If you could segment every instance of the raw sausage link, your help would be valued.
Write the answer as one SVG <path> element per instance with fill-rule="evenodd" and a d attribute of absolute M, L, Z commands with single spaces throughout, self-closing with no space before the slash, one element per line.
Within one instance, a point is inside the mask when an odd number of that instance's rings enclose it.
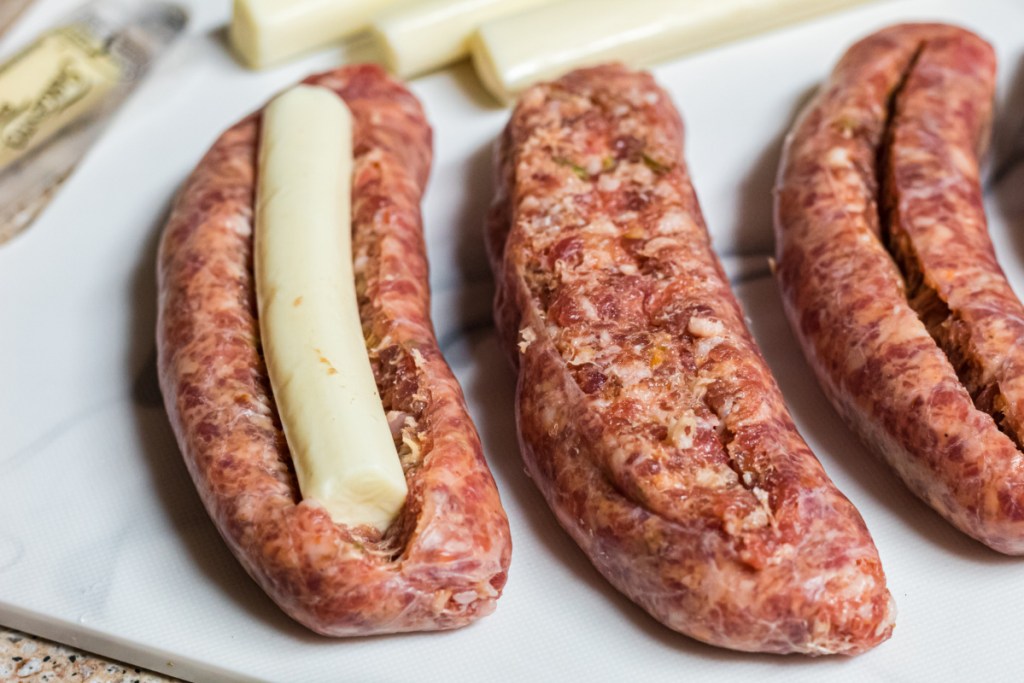
<path fill-rule="evenodd" d="M 967 534 L 1004 553 L 1024 554 L 1024 459 L 1018 448 L 1024 414 L 1024 311 L 998 265 L 987 231 L 979 182 L 978 159 L 990 129 L 996 61 L 991 47 L 976 35 L 951 25 L 896 25 L 866 38 L 847 51 L 825 86 L 801 116 L 788 139 L 778 181 L 776 205 L 777 269 L 788 317 L 823 388 L 839 412 L 923 500 Z"/>
<path fill-rule="evenodd" d="M 354 115 L 353 251 L 362 322 L 381 397 L 396 435 L 410 492 L 400 518 L 383 536 L 369 528 L 348 528 L 334 524 L 322 508 L 300 501 L 290 457 L 276 413 L 260 351 L 252 269 L 252 213 L 260 115 L 251 116 L 226 132 L 206 155 L 180 194 L 160 246 L 158 342 L 161 384 L 169 414 L 189 470 L 212 519 L 246 570 L 289 615 L 319 633 L 335 636 L 455 628 L 491 612 L 505 582 L 510 553 L 509 527 L 460 389 L 437 346 L 429 316 L 427 265 L 418 206 L 431 160 L 431 131 L 414 96 L 375 67 L 346 67 L 307 80 L 338 92 Z"/>
<path fill-rule="evenodd" d="M 744 324 L 743 315 L 712 249 L 682 155 L 683 125 L 669 99 L 648 74 L 612 65 L 578 71 L 525 92 L 502 138 L 498 161 L 499 193 L 489 218 L 489 248 L 498 286 L 495 316 L 507 350 L 518 371 L 517 400 L 520 440 L 527 468 L 561 523 L 608 580 L 667 626 L 709 643 L 739 650 L 820 654 L 861 652 L 890 637 L 894 613 L 877 552 L 857 510 L 833 485 L 796 430 L 768 368 Z"/>

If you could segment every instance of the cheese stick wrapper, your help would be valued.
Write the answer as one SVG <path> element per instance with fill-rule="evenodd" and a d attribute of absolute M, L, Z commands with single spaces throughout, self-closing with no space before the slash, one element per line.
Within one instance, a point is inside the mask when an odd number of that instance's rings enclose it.
<path fill-rule="evenodd" d="M 41 212 L 157 58 L 170 47 L 186 26 L 188 15 L 177 5 L 152 1 L 127 7 L 113 0 L 98 0 L 79 9 L 54 28 L 0 64 L 0 244 L 24 230 Z"/>

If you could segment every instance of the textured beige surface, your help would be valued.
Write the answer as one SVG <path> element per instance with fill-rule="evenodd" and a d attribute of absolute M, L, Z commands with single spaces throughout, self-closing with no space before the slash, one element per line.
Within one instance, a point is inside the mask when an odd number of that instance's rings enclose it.
<path fill-rule="evenodd" d="M 31 683 L 53 683 L 66 681 L 96 683 L 167 683 L 174 680 L 128 665 L 112 662 L 66 646 L 30 636 L 20 632 L 0 627 L 0 681 L 23 681 Z"/>

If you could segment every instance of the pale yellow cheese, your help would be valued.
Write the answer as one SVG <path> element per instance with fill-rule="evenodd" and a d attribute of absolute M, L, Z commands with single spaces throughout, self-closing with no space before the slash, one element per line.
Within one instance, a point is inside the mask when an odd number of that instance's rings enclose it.
<path fill-rule="evenodd" d="M 347 106 L 333 91 L 316 86 L 298 86 L 275 99 L 263 113 L 256 206 L 254 263 L 261 338 L 272 389 L 303 497 L 323 505 L 335 521 L 350 526 L 368 524 L 385 530 L 402 508 L 408 489 L 369 362 L 358 311 L 352 264 L 351 232 L 352 120 Z"/>
<path fill-rule="evenodd" d="M 328 45 L 352 34 L 366 29 L 372 16 L 395 0 L 234 0 L 234 7 L 229 28 L 229 39 L 236 52 L 250 68 L 262 68 L 311 50 Z"/>
<path fill-rule="evenodd" d="M 371 32 L 382 48 L 388 68 L 400 77 L 407 78 L 443 67 L 469 55 L 469 39 L 480 24 L 489 20 L 523 11 L 551 1 L 547 0 L 408 0 L 386 10 L 371 22 Z"/>
<path fill-rule="evenodd" d="M 769 30 L 831 11 L 863 3 L 869 0 L 562 0 L 524 12 L 483 23 L 471 40 L 471 51 L 478 74 L 487 89 L 500 100 L 507 101 L 533 83 L 558 77 L 571 69 L 613 61 L 640 66 Z"/>

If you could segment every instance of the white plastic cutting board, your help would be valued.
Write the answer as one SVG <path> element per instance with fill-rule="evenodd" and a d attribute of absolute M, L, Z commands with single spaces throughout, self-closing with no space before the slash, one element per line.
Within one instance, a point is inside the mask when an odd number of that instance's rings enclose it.
<path fill-rule="evenodd" d="M 450 362 L 464 387 L 513 527 L 514 550 L 509 582 L 495 614 L 459 632 L 339 640 L 319 638 L 286 618 L 246 575 L 224 546 L 193 491 L 160 403 L 154 375 L 154 245 L 176 189 L 220 131 L 288 84 L 343 57 L 332 50 L 270 72 L 252 74 L 236 65 L 223 46 L 228 1 L 193 0 L 190 33 L 135 96 L 36 225 L 0 253 L 0 623 L 156 670 L 195 680 L 256 679 L 295 681 L 747 680 L 813 681 L 1016 680 L 1024 668 L 1020 616 L 1024 611 L 1024 562 L 995 554 L 960 534 L 909 494 L 855 439 L 829 409 L 792 338 L 764 262 L 771 247 L 771 187 L 783 134 L 799 104 L 854 39 L 897 20 L 950 19 L 975 29 L 994 43 L 1001 59 L 1001 97 L 1016 103 L 1002 109 L 1000 140 L 1024 118 L 1024 0 L 892 0 L 660 66 L 655 73 L 676 98 L 688 125 L 688 158 L 714 239 L 732 273 L 747 273 L 737 290 L 801 429 L 835 481 L 860 509 L 877 543 L 900 611 L 894 638 L 875 651 L 855 659 L 752 656 L 706 647 L 662 627 L 607 585 L 556 523 L 521 467 L 514 431 L 511 375 L 496 346 L 489 313 L 491 290 L 480 228 L 491 193 L 490 148 L 508 113 L 493 107 L 465 65 L 412 83 L 436 128 L 435 165 L 425 208 L 437 329 Z M 1024 292 L 1024 168 L 988 199 L 992 230 L 1004 266 L 1019 291 Z M 74 4 L 72 0 L 41 0 L 0 46 L 7 54 Z"/>

